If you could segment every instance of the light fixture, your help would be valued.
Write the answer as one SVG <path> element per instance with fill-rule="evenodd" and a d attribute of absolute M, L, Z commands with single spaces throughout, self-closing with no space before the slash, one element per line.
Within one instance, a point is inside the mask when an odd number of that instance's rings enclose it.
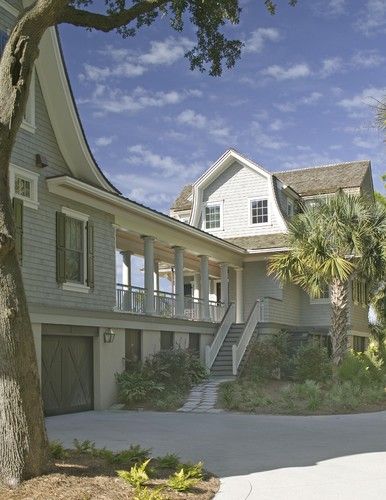
<path fill-rule="evenodd" d="M 104 343 L 111 343 L 114 341 L 115 335 L 114 331 L 111 328 L 107 328 L 104 332 Z"/>

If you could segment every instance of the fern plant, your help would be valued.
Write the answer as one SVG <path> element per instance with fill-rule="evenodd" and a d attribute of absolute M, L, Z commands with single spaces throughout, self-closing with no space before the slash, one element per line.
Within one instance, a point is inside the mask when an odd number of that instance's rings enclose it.
<path fill-rule="evenodd" d="M 167 500 L 167 499 L 162 493 L 162 487 L 155 489 L 151 489 L 147 487 L 143 487 L 145 488 L 136 488 L 135 493 L 134 500 Z"/>
<path fill-rule="evenodd" d="M 175 473 L 168 479 L 167 484 L 169 487 L 179 492 L 184 492 L 190 489 L 196 485 L 200 480 L 197 478 L 191 477 L 189 472 L 187 472 L 182 468 L 180 471 Z"/>
<path fill-rule="evenodd" d="M 116 471 L 118 476 L 136 488 L 142 487 L 149 479 L 146 469 L 151 459 L 148 459 L 140 465 L 136 464 L 130 468 L 130 471 L 120 470 Z"/>

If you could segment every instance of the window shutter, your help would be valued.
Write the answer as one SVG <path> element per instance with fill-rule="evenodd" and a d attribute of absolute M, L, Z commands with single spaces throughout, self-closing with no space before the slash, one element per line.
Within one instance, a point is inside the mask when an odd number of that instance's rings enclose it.
<path fill-rule="evenodd" d="M 94 288 L 94 224 L 90 220 L 87 224 L 87 284 L 90 288 Z"/>
<path fill-rule="evenodd" d="M 23 201 L 15 197 L 13 199 L 13 210 L 15 229 L 15 246 L 17 255 L 20 265 L 22 265 L 23 249 Z"/>
<path fill-rule="evenodd" d="M 65 225 L 66 215 L 58 211 L 56 214 L 56 268 L 57 282 L 61 284 L 65 282 L 66 277 L 65 262 Z"/>

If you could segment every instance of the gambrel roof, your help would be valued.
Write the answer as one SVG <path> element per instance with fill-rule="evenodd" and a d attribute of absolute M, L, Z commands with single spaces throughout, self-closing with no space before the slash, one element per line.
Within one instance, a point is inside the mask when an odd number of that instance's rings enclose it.
<path fill-rule="evenodd" d="M 326 165 L 279 172 L 274 172 L 274 175 L 281 181 L 292 188 L 301 196 L 308 196 L 332 193 L 345 188 L 359 188 L 363 182 L 366 174 L 370 166 L 370 161 L 369 160 L 358 161 Z"/>
<path fill-rule="evenodd" d="M 369 160 L 357 161 L 310 167 L 276 172 L 271 173 L 284 184 L 288 186 L 301 196 L 309 196 L 333 193 L 340 189 L 359 188 L 362 184 L 371 164 Z M 192 202 L 191 200 L 193 185 L 186 185 L 180 193 L 173 204 L 172 209 L 177 211 L 182 210 L 188 210 L 192 208 Z"/>

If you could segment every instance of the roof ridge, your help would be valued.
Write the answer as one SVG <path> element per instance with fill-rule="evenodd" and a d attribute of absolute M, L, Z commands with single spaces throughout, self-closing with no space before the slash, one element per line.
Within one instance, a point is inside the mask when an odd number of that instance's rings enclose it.
<path fill-rule="evenodd" d="M 316 165 L 305 167 L 301 167 L 293 169 L 275 171 L 271 173 L 275 175 L 288 172 L 293 172 L 300 171 L 311 170 L 319 168 L 325 168 L 336 167 L 342 165 L 348 165 L 358 163 L 362 163 L 366 162 L 369 163 L 372 161 L 368 159 L 363 159 L 359 160 L 342 162 L 338 162 L 329 164 Z"/>

